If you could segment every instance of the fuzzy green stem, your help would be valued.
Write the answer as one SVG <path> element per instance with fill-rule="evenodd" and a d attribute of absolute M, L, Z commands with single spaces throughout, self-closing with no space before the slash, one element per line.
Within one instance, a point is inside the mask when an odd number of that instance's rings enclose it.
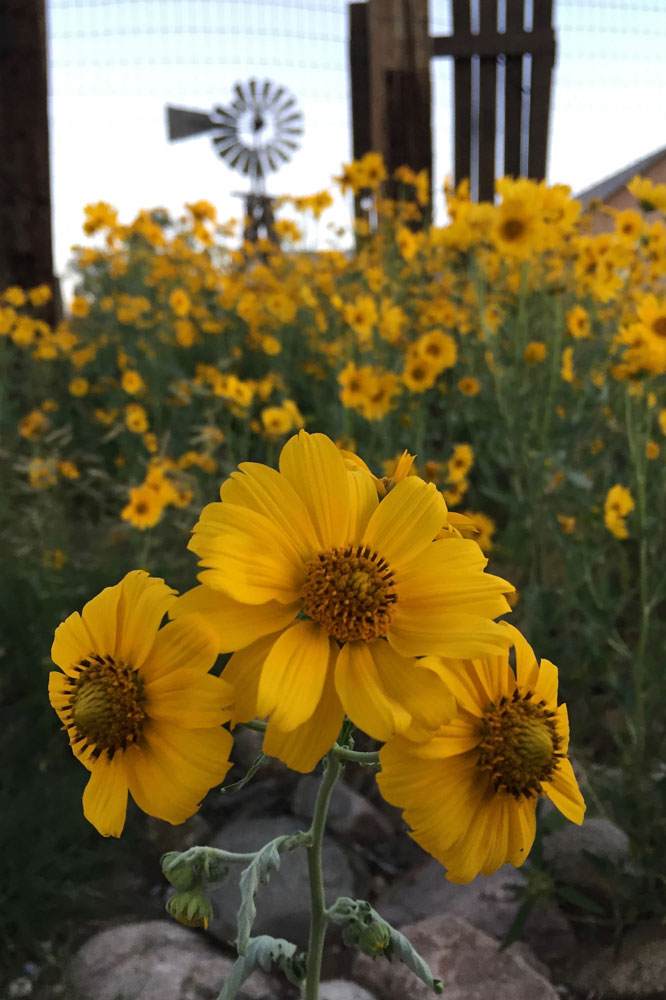
<path fill-rule="evenodd" d="M 325 903 L 322 862 L 322 844 L 325 825 L 331 794 L 342 769 L 342 764 L 332 749 L 325 759 L 325 770 L 316 801 L 313 819 L 309 832 L 312 837 L 312 844 L 307 849 L 311 904 L 311 915 L 304 1000 L 318 1000 L 324 940 L 328 919 Z"/>

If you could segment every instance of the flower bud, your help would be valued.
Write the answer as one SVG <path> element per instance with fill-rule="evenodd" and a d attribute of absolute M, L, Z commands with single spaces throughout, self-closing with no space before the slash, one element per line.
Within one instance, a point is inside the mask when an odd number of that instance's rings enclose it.
<path fill-rule="evenodd" d="M 198 871 L 191 863 L 184 859 L 182 853 L 173 851 L 165 853 L 162 857 L 161 861 L 163 873 L 169 882 L 177 889 L 182 892 L 191 888 L 194 882 L 198 877 Z"/>
<path fill-rule="evenodd" d="M 213 910 L 210 900 L 198 888 L 184 892 L 178 892 L 167 901 L 166 908 L 168 913 L 175 919 L 182 924 L 189 927 L 202 927 L 207 930 L 210 922 L 213 918 Z"/>
<path fill-rule="evenodd" d="M 390 944 L 391 936 L 390 928 L 386 923 L 379 921 L 373 921 L 361 931 L 358 940 L 358 947 L 364 954 L 370 957 L 375 958 L 384 953 Z"/>

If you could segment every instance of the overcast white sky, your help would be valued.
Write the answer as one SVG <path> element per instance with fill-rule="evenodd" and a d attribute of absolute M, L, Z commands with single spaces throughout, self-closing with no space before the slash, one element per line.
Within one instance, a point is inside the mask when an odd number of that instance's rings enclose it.
<path fill-rule="evenodd" d="M 304 193 L 320 189 L 350 156 L 348 97 L 346 0 L 47 0 L 50 38 L 50 72 L 55 254 L 57 270 L 64 271 L 72 244 L 81 241 L 82 205 L 99 199 L 113 203 L 127 219 L 141 209 L 163 205 L 178 214 L 185 202 L 204 197 L 217 205 L 222 217 L 239 214 L 240 202 L 231 192 L 243 190 L 248 182 L 228 169 L 214 154 L 206 136 L 169 145 L 166 138 L 164 106 L 168 103 L 207 110 L 230 99 L 234 81 L 269 77 L 291 89 L 305 114 L 305 134 L 301 150 L 267 185 L 271 193 Z M 552 107 L 548 180 L 567 183 L 578 191 L 666 144 L 666 0 L 554 0 L 558 52 Z M 449 59 L 432 61 L 435 176 L 438 188 L 450 169 L 452 153 L 452 73 Z M 448 33 L 450 0 L 431 0 L 431 33 Z"/>

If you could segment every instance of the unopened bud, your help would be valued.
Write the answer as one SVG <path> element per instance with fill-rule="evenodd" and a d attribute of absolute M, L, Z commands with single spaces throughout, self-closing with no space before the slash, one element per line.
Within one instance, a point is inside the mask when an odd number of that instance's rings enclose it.
<path fill-rule="evenodd" d="M 213 918 L 213 910 L 210 900 L 198 888 L 185 892 L 178 892 L 167 901 L 166 908 L 168 913 L 181 924 L 190 927 L 202 927 L 207 930 L 210 922 Z"/>
<path fill-rule="evenodd" d="M 163 873 L 167 879 L 174 887 L 180 891 L 185 891 L 191 888 L 197 878 L 199 873 L 191 863 L 185 860 L 180 852 L 168 852 L 162 856 L 161 862 Z"/>
<path fill-rule="evenodd" d="M 384 953 L 388 947 L 391 939 L 391 934 L 389 926 L 386 923 L 378 921 L 374 921 L 362 929 L 358 939 L 358 947 L 365 955 L 374 958 Z"/>

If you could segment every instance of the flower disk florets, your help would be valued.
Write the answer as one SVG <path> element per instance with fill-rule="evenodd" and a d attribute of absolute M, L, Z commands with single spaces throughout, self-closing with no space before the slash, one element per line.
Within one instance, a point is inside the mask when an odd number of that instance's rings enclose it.
<path fill-rule="evenodd" d="M 489 772 L 496 791 L 505 791 L 517 799 L 532 796 L 541 792 L 541 783 L 550 780 L 561 756 L 561 740 L 556 730 L 555 713 L 545 708 L 545 703 L 533 701 L 531 691 L 522 695 L 516 690 L 512 699 L 504 697 L 496 704 L 489 707 L 483 717 L 482 740 L 479 746 L 478 767 Z"/>
<path fill-rule="evenodd" d="M 334 548 L 320 554 L 306 565 L 306 579 L 303 591 L 303 612 L 317 623 L 332 637 L 341 642 L 361 640 L 368 641 L 387 634 L 397 598 L 393 573 L 385 560 L 368 547 L 360 545 L 356 547 Z"/>
<path fill-rule="evenodd" d="M 76 730 L 77 740 L 84 740 L 99 753 L 106 750 L 109 756 L 135 742 L 140 734 L 145 715 L 141 702 L 140 685 L 135 671 L 121 663 L 116 663 L 112 657 L 93 654 L 88 658 L 82 659 L 76 666 L 77 676 L 68 679 L 71 694 L 66 728 Z"/>

